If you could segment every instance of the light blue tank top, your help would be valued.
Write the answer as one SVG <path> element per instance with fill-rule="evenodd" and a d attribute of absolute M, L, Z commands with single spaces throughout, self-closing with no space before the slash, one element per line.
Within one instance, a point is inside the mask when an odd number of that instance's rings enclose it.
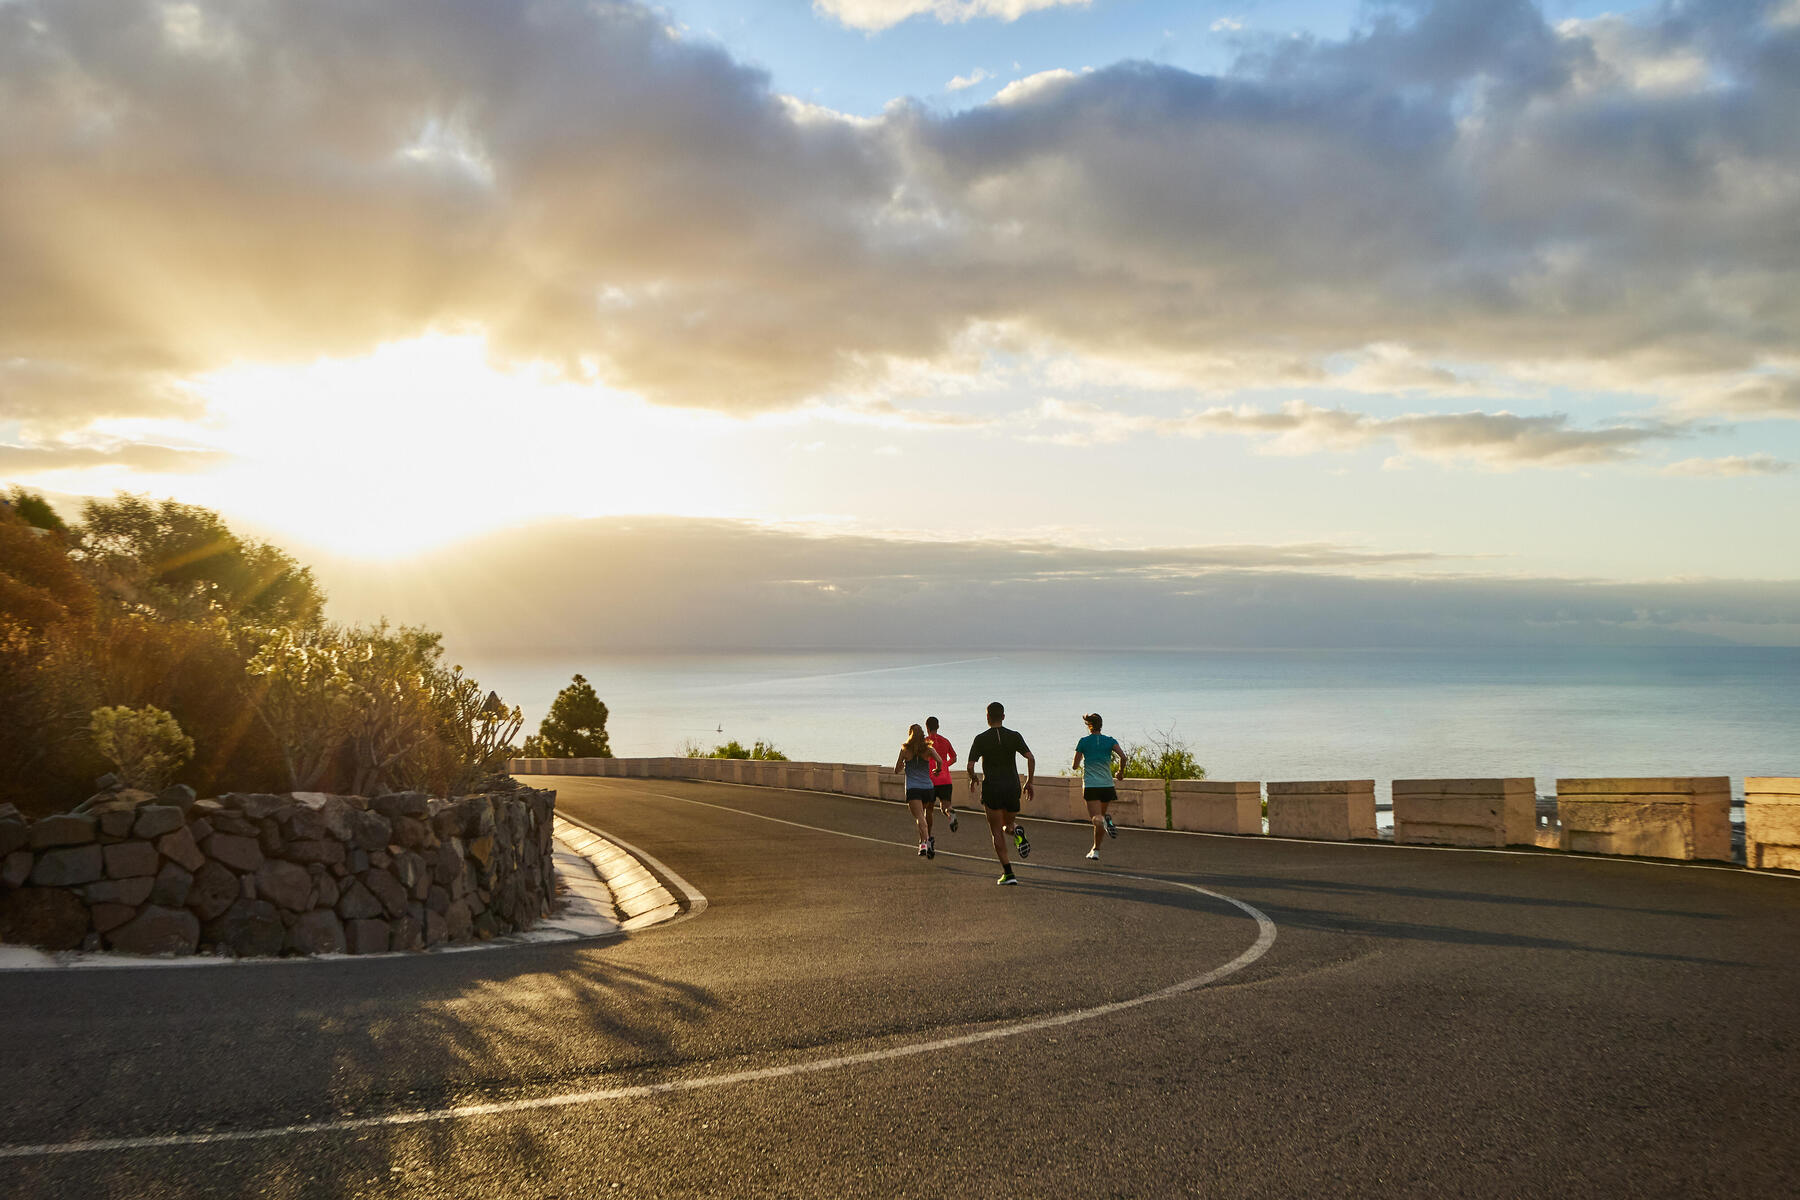
<path fill-rule="evenodd" d="M 905 785 L 907 789 L 932 789 L 933 785 L 930 774 L 929 759 L 922 754 L 919 758 L 905 759 Z"/>

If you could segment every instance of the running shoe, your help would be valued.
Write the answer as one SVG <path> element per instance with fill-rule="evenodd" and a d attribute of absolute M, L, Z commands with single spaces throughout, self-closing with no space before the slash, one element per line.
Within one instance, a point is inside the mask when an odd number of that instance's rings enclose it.
<path fill-rule="evenodd" d="M 951 807 L 948 812 L 949 820 L 949 828 L 952 833 L 957 832 L 958 826 L 958 819 L 955 808 Z"/>
<path fill-rule="evenodd" d="M 923 857 L 928 855 L 928 843 L 925 841 L 921 841 L 918 846 L 918 855 Z"/>
<path fill-rule="evenodd" d="M 1015 840 L 1018 853 L 1021 859 L 1029 858 L 1031 850 L 1031 845 L 1022 826 L 1015 826 Z"/>
<path fill-rule="evenodd" d="M 1017 878 L 1009 868 L 1001 875 L 997 881 L 997 885 L 1007 886 L 1009 885 L 1016 886 L 1018 882 Z"/>
<path fill-rule="evenodd" d="M 1085 859 L 1099 861 L 1100 855 L 1096 849 L 1092 849 L 1085 855 Z"/>
<path fill-rule="evenodd" d="M 1103 815 L 1103 821 L 1109 837 L 1117 838 L 1117 830 L 1112 818 L 1108 815 Z"/>
<path fill-rule="evenodd" d="M 927 839 L 924 850 L 925 856 L 929 859 L 935 858 L 935 837 Z"/>

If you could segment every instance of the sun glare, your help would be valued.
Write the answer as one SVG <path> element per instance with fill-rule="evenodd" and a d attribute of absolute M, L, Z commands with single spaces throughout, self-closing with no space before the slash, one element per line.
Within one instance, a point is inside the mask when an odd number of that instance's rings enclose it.
<path fill-rule="evenodd" d="M 731 506 L 717 464 L 728 419 L 702 413 L 655 408 L 633 395 L 558 376 L 544 367 L 506 369 L 491 362 L 481 336 L 436 334 L 385 345 L 363 358 L 322 360 L 302 365 L 238 365 L 209 374 L 192 384 L 209 412 L 204 424 L 155 429 L 228 452 L 228 465 L 182 486 L 181 493 L 327 552 L 359 557 L 387 557 L 425 550 L 463 537 L 549 515 L 591 516 L 618 513 L 718 514 Z"/>

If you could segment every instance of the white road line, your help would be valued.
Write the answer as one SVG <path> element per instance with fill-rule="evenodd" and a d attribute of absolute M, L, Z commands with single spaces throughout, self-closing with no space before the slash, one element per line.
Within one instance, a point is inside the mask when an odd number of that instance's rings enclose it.
<path fill-rule="evenodd" d="M 565 1093 L 535 1098 L 462 1105 L 377 1116 L 317 1121 L 254 1129 L 0 1146 L 0 1159 L 18 1159 L 102 1152 L 176 1148 L 279 1139 L 302 1135 L 397 1127 L 658 1096 L 843 1069 L 991 1042 L 1100 1018 L 1197 990 L 1249 967 L 1269 950 L 1276 938 L 1275 922 L 1250 904 L 1187 882 L 1041 863 L 1033 868 L 1132 880 L 1180 888 L 1230 904 L 1253 918 L 1259 928 L 1254 944 L 1226 964 L 1152 992 L 1090 1008 L 1072 1010 L 946 1038 L 792 1064 L 648 1084 Z M 913 844 L 840 831 L 663 793 L 641 793 L 827 834 L 913 850 Z M 698 893 L 654 858 L 608 834 L 608 839 L 653 866 L 693 903 Z M 946 856 L 982 861 L 982 856 L 943 851 Z M 691 909 L 683 918 L 699 915 Z"/>

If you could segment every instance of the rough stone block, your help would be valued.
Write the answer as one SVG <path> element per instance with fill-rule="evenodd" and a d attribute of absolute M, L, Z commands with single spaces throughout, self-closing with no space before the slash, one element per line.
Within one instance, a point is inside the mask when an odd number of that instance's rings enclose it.
<path fill-rule="evenodd" d="M 144 908 L 134 919 L 110 933 L 107 940 L 112 949 L 125 953 L 143 955 L 191 955 L 199 945 L 200 923 L 192 912 L 152 905 Z"/>
<path fill-rule="evenodd" d="M 20 849 L 8 854 L 0 863 L 0 887 L 9 888 L 18 888 L 28 880 L 35 858 L 29 849 Z"/>
<path fill-rule="evenodd" d="M 353 881 L 343 890 L 336 908 L 337 914 L 347 920 L 378 918 L 384 911 L 382 904 L 360 879 Z M 370 875 L 377 874 L 371 870 Z"/>
<path fill-rule="evenodd" d="M 93 882 L 102 878 L 104 871 L 102 848 L 96 844 L 70 846 L 42 851 L 37 856 L 30 878 L 32 884 L 45 887 L 59 887 Z"/>
<path fill-rule="evenodd" d="M 397 951 L 414 951 L 422 948 L 424 944 L 422 921 L 409 913 L 395 918 L 389 928 L 389 949 Z"/>
<path fill-rule="evenodd" d="M 258 822 L 273 816 L 292 803 L 288 797 L 272 794 L 226 793 L 219 798 L 226 807 L 237 810 L 249 821 Z"/>
<path fill-rule="evenodd" d="M 255 872 L 256 890 L 257 896 L 291 912 L 300 912 L 312 909 L 314 902 L 314 889 L 311 875 L 304 867 L 294 863 L 271 859 L 264 862 Z"/>
<path fill-rule="evenodd" d="M 255 838 L 216 832 L 201 848 L 208 857 L 237 872 L 251 872 L 261 865 L 264 859 L 262 849 Z"/>
<path fill-rule="evenodd" d="M 396 916 L 405 911 L 409 898 L 408 890 L 389 872 L 372 869 L 360 878 L 364 886 L 380 904 L 383 911 L 389 917 Z"/>
<path fill-rule="evenodd" d="M 276 906 L 267 901 L 239 899 L 221 916 L 205 925 L 202 932 L 204 940 L 235 957 L 267 957 L 279 955 L 287 944 L 288 931 Z"/>
<path fill-rule="evenodd" d="M 170 861 L 163 864 L 155 878 L 148 898 L 150 902 L 161 906 L 178 908 L 185 906 L 193 883 L 193 874 L 175 862 Z"/>
<path fill-rule="evenodd" d="M 347 947 L 344 926 L 331 911 L 317 909 L 299 916 L 287 931 L 286 947 L 302 955 L 344 954 Z"/>
<path fill-rule="evenodd" d="M 376 919 L 355 919 L 345 923 L 345 935 L 347 947 L 351 954 L 371 954 L 386 953 L 389 949 L 389 925 L 387 921 Z"/>
<path fill-rule="evenodd" d="M 12 818 L 0 819 L 0 859 L 30 845 L 30 829 L 23 820 Z"/>
<path fill-rule="evenodd" d="M 64 813 L 45 817 L 35 822 L 30 829 L 31 845 L 35 850 L 64 846 L 76 846 L 93 842 L 97 835 L 97 820 L 90 814 Z"/>
<path fill-rule="evenodd" d="M 101 836 L 108 839 L 119 840 L 129 837 L 136 822 L 137 814 L 135 807 L 128 806 L 95 810 Z"/>
<path fill-rule="evenodd" d="M 89 908 L 73 891 L 60 887 L 24 887 L 0 894 L 0 942 L 34 946 L 47 950 L 58 951 L 79 949 L 88 933 L 90 924 Z"/>
<path fill-rule="evenodd" d="M 384 849 L 391 841 L 392 825 L 388 818 L 378 812 L 354 811 L 350 814 L 351 838 L 357 848 L 369 852 L 375 852 Z"/>
<path fill-rule="evenodd" d="M 1602 854 L 1622 854 L 1685 860 L 1700 859 L 1730 860 L 1731 852 L 1729 777 L 1561 779 L 1557 781 L 1558 816 L 1561 826 L 1561 847 L 1565 850 Z"/>
<path fill-rule="evenodd" d="M 186 906 L 203 921 L 210 921 L 222 915 L 241 894 L 240 878 L 233 872 L 216 861 L 207 861 L 196 871 Z"/>
<path fill-rule="evenodd" d="M 1283 781 L 1268 783 L 1268 806 L 1269 832 L 1271 836 L 1323 840 L 1372 840 L 1378 837 L 1375 815 L 1373 780 L 1348 781 Z"/>
<path fill-rule="evenodd" d="M 345 843 L 334 839 L 326 838 L 314 840 L 298 840 L 290 842 L 283 849 L 283 856 L 294 863 L 334 865 L 344 861 L 347 853 Z"/>
<path fill-rule="evenodd" d="M 156 841 L 156 850 L 164 857 L 190 872 L 197 871 L 205 861 L 205 857 L 200 851 L 189 828 L 184 827 L 167 834 Z"/>
<path fill-rule="evenodd" d="M 185 819 L 181 809 L 167 805 L 149 804 L 136 809 L 136 821 L 133 826 L 133 835 L 140 839 L 153 840 L 183 827 Z"/>
<path fill-rule="evenodd" d="M 157 804 L 175 807 L 185 815 L 197 801 L 196 791 L 190 785 L 177 783 L 165 788 L 154 797 Z"/>
<path fill-rule="evenodd" d="M 1800 871 L 1800 777 L 1750 777 L 1745 780 L 1745 825 L 1747 865 L 1753 868 Z"/>
<path fill-rule="evenodd" d="M 1260 782 L 1250 781 L 1176 780 L 1171 782 L 1170 808 L 1172 829 L 1242 835 L 1260 835 L 1262 831 L 1262 786 Z"/>
<path fill-rule="evenodd" d="M 104 934 L 127 923 L 136 917 L 138 910 L 135 906 L 110 902 L 102 902 L 90 904 L 90 918 L 93 930 L 98 933 Z"/>
<path fill-rule="evenodd" d="M 117 879 L 139 876 L 153 876 L 158 868 L 160 856 L 155 846 L 148 841 L 127 841 L 103 847 L 106 876 Z"/>
<path fill-rule="evenodd" d="M 87 885 L 82 892 L 89 904 L 111 904 L 131 907 L 135 913 L 136 907 L 152 899 L 155 888 L 155 879 L 148 877 L 135 877 L 124 879 L 96 881 Z"/>
<path fill-rule="evenodd" d="M 1492 847 L 1536 844 L 1535 781 L 1528 777 L 1477 779 L 1425 779 L 1393 781 L 1393 806 L 1396 843 Z"/>

